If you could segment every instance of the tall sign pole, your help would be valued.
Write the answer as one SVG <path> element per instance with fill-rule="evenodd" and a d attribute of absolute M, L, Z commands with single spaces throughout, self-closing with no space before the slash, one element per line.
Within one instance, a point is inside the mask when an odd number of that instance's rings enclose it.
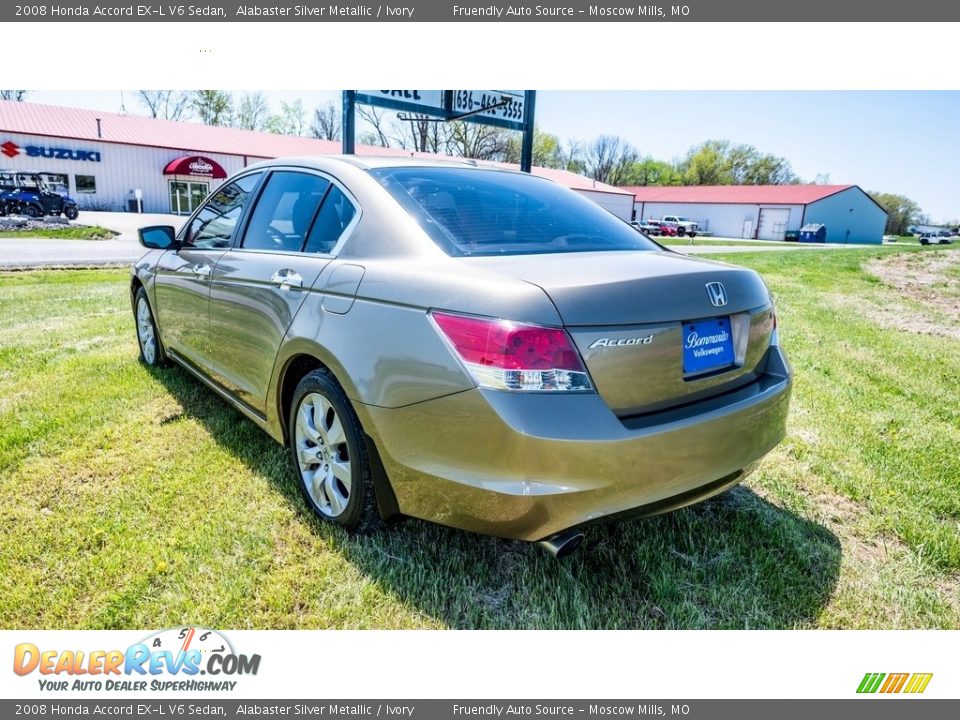
<path fill-rule="evenodd" d="M 342 154 L 349 155 L 355 154 L 355 118 L 356 92 L 353 90 L 344 90 L 342 101 Z"/>
<path fill-rule="evenodd" d="M 523 135 L 520 168 L 522 172 L 530 173 L 532 169 L 532 162 L 534 138 L 535 119 L 535 107 L 536 91 L 530 90 L 525 90 L 524 95 L 523 122 Z"/>

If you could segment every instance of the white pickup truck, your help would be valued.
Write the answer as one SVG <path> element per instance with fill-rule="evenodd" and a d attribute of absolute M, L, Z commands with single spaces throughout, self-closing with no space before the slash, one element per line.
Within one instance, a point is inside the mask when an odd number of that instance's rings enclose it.
<path fill-rule="evenodd" d="M 686 235 L 692 238 L 695 237 L 699 230 L 698 224 L 688 218 L 680 216 L 663 216 L 660 222 L 676 228 L 678 237 Z"/>

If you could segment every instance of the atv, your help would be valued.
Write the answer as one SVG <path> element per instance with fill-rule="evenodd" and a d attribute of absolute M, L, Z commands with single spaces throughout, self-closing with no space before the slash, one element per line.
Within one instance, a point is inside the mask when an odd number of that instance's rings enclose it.
<path fill-rule="evenodd" d="M 79 213 L 77 202 L 68 196 L 63 186 L 52 186 L 45 181 L 38 172 L 0 172 L 0 214 L 18 214 L 33 218 L 64 215 L 70 220 L 75 220 Z"/>

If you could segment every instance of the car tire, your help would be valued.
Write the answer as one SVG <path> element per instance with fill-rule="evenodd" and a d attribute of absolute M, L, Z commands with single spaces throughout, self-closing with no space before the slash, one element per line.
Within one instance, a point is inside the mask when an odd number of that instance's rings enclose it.
<path fill-rule="evenodd" d="M 929 245 L 929 240 L 925 238 L 921 238 L 920 243 L 922 245 Z"/>
<path fill-rule="evenodd" d="M 64 214 L 66 218 L 72 221 L 77 219 L 79 214 L 77 207 L 69 207 L 64 210 Z"/>
<path fill-rule="evenodd" d="M 144 287 L 139 287 L 135 294 L 134 301 L 134 313 L 138 344 L 140 351 L 140 361 L 150 367 L 161 367 L 167 364 L 167 357 L 162 346 L 151 307 Z"/>
<path fill-rule="evenodd" d="M 26 205 L 22 210 L 22 214 L 28 217 L 33 218 L 39 218 L 42 213 L 35 206 L 31 205 Z"/>
<path fill-rule="evenodd" d="M 685 229 L 682 227 L 678 227 L 676 232 L 678 237 L 683 237 L 685 234 Z"/>
<path fill-rule="evenodd" d="M 377 529 L 383 524 L 378 509 L 371 467 L 362 426 L 346 394 L 331 373 L 325 369 L 317 369 L 304 376 L 295 389 L 288 417 L 288 447 L 300 490 L 309 507 L 322 519 L 333 523 L 354 534 L 365 534 Z"/>

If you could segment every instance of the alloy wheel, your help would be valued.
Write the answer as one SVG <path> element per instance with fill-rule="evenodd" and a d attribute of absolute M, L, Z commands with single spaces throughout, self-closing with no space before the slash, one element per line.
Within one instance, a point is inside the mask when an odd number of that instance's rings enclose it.
<path fill-rule="evenodd" d="M 142 353 L 145 361 L 149 365 L 153 365 L 156 359 L 157 350 L 155 333 L 150 309 L 145 298 L 140 297 L 137 302 L 137 331 Z"/>
<path fill-rule="evenodd" d="M 322 514 L 331 518 L 339 517 L 347 507 L 352 487 L 352 471 L 346 435 L 339 415 L 326 397 L 318 393 L 308 393 L 301 402 L 297 414 L 295 428 L 295 448 L 301 479 L 308 494 Z"/>

